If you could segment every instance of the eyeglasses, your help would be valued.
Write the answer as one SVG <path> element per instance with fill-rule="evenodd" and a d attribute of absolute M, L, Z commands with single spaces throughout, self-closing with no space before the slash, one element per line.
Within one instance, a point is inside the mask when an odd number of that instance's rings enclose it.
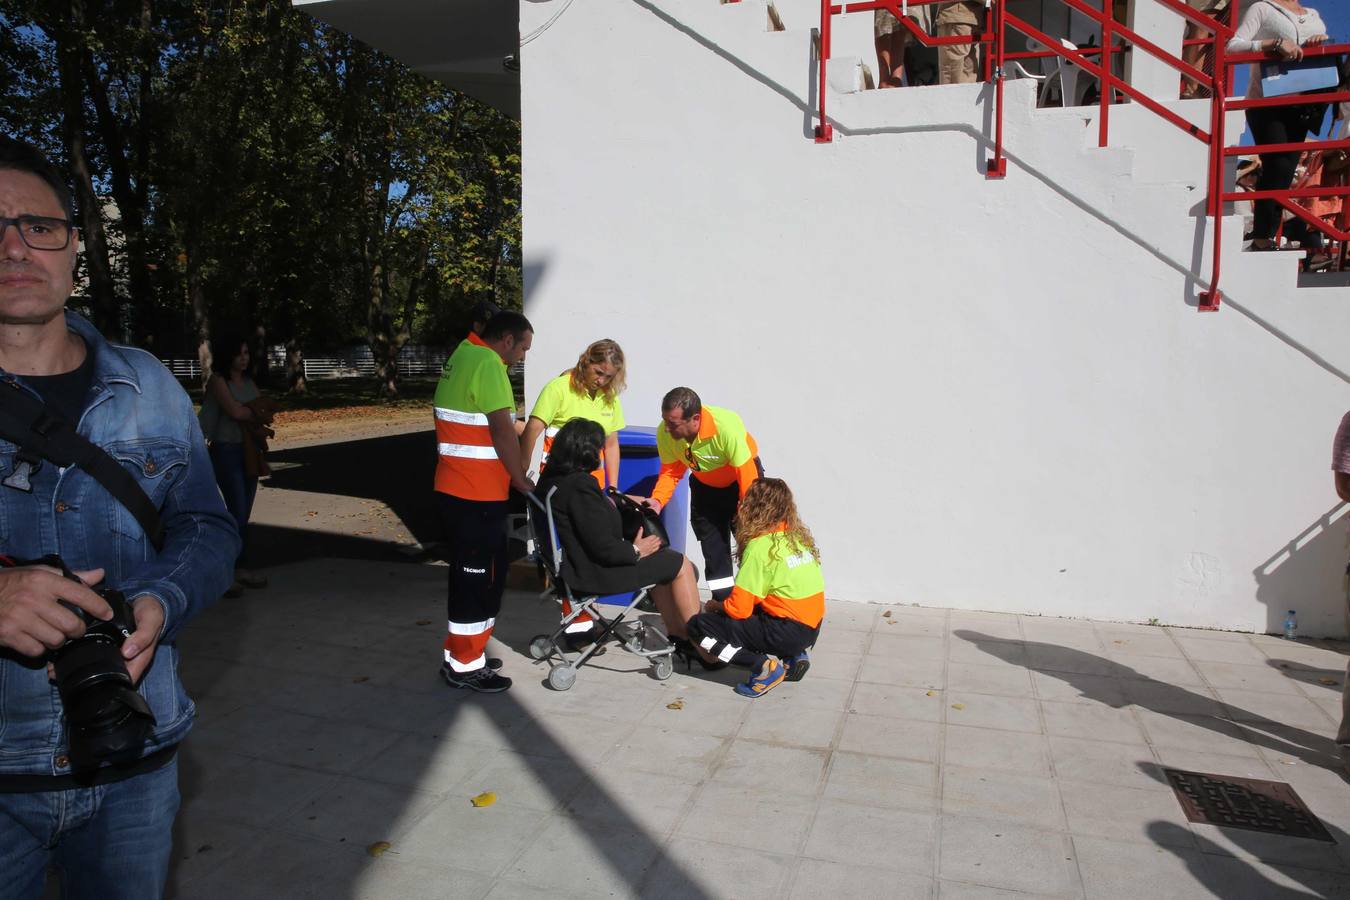
<path fill-rule="evenodd" d="M 65 219 L 28 215 L 22 215 L 14 218 L 0 217 L 0 241 L 3 241 L 5 231 L 11 225 L 15 226 L 21 239 L 25 245 L 34 250 L 54 251 L 64 249 L 69 245 L 73 230 L 71 221 Z"/>

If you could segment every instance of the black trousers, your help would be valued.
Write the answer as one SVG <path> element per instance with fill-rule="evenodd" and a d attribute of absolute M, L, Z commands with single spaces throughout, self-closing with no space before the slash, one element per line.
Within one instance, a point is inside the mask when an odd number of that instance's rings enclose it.
<path fill-rule="evenodd" d="M 757 612 L 745 619 L 735 619 L 723 613 L 700 613 L 689 620 L 687 627 L 691 640 L 707 652 L 723 661 L 754 670 L 759 670 L 768 655 L 784 658 L 793 656 L 814 645 L 819 635 L 819 628 L 811 628 L 800 622 Z"/>
<path fill-rule="evenodd" d="M 721 600 L 729 596 L 734 583 L 734 574 L 731 547 L 732 522 L 735 518 L 739 503 L 739 486 L 735 484 L 720 488 L 710 487 L 690 476 L 691 512 L 691 528 L 701 547 L 704 559 L 705 577 L 713 598 Z M 755 463 L 761 477 L 764 471 L 760 459 L 756 456 Z"/>
<path fill-rule="evenodd" d="M 1319 129 L 1327 107 L 1324 102 L 1294 106 L 1259 108 L 1247 110 L 1247 120 L 1256 144 L 1295 143 L 1304 141 L 1309 133 Z M 1260 154 L 1262 167 L 1254 188 L 1259 191 L 1288 189 L 1292 183 L 1300 152 Z M 1282 207 L 1274 200 L 1256 200 L 1254 204 L 1253 238 L 1269 240 L 1276 235 L 1282 216 Z"/>
<path fill-rule="evenodd" d="M 469 671 L 482 665 L 483 652 L 500 608 L 506 584 L 508 564 L 508 547 L 506 527 L 509 501 L 472 501 L 437 492 L 436 496 L 449 544 L 449 575 L 447 604 L 448 632 L 445 646 L 446 662 L 460 671 Z"/>

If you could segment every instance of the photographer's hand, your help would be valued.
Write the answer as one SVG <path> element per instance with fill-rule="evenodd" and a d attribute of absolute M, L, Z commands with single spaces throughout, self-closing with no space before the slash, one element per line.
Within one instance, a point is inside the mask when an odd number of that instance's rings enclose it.
<path fill-rule="evenodd" d="M 128 671 L 134 684 L 138 684 L 154 657 L 165 620 L 164 610 L 159 600 L 149 595 L 137 597 L 133 604 L 133 613 L 135 620 L 135 630 L 122 646 L 122 654 L 127 664 Z"/>
<path fill-rule="evenodd" d="M 24 566 L 16 568 L 0 569 L 0 645 L 27 657 L 40 657 L 49 649 L 56 649 L 68 640 L 84 635 L 85 628 L 79 617 L 60 605 L 59 600 L 64 600 L 105 621 L 112 616 L 112 610 L 101 597 L 85 585 L 66 578 L 57 570 L 43 566 Z M 103 578 L 103 569 L 74 573 L 85 582 L 96 583 Z"/>

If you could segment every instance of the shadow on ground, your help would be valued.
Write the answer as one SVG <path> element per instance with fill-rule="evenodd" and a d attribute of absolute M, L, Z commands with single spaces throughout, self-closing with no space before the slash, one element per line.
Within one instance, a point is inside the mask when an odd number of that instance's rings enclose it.
<path fill-rule="evenodd" d="M 181 753 L 183 813 L 177 821 L 170 897 L 369 897 L 362 880 L 378 879 L 383 896 L 418 897 L 483 896 L 497 878 L 534 886 L 551 884 L 552 866 L 573 873 L 558 895 L 624 893 L 699 898 L 708 896 L 703 886 L 671 859 L 627 803 L 611 795 L 564 719 L 544 720 L 510 693 L 486 696 L 446 688 L 437 675 L 444 624 L 444 568 L 323 559 L 274 571 L 272 587 L 217 604 L 182 634 L 183 678 L 199 706 L 198 726 Z M 516 648 L 557 622 L 557 607 L 509 593 L 499 639 Z M 513 656 L 506 667 L 516 680 L 542 679 L 546 672 Z M 556 695 L 555 711 L 585 712 L 585 703 L 578 693 Z M 484 790 L 500 791 L 499 803 L 476 809 L 469 799 Z M 367 849 L 383 840 L 391 846 L 375 857 Z M 578 880 L 577 857 L 592 861 Z"/>

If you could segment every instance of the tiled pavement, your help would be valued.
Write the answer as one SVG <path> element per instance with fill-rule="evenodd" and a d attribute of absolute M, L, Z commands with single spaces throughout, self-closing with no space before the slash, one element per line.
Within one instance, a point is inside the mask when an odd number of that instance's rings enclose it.
<path fill-rule="evenodd" d="M 633 656 L 611 648 L 565 694 L 549 690 L 525 649 L 530 636 L 546 628 L 554 611 L 530 594 L 508 594 L 494 643 L 516 685 L 508 694 L 485 697 L 449 690 L 436 677 L 443 623 L 444 567 L 319 560 L 273 569 L 271 588 L 221 602 L 183 634 L 183 676 L 199 705 L 199 722 L 181 757 L 184 805 L 179 821 L 171 890 L 188 898 L 838 897 L 1350 897 L 1350 787 L 1338 772 L 1333 742 L 1345 649 L 1259 636 L 931 609 L 831 603 L 810 675 L 751 703 L 732 694 L 733 674 L 684 673 L 658 683 Z M 1159 766 L 1288 781 L 1337 838 L 1333 844 L 1189 824 L 1159 774 Z M 483 790 L 497 793 L 496 804 L 476 809 L 468 801 Z"/>

